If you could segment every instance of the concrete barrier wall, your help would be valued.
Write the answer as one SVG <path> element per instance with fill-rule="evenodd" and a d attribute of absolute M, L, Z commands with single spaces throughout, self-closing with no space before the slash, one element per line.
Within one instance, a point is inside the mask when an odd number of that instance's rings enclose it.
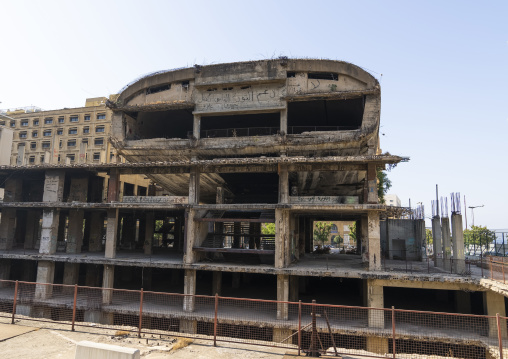
<path fill-rule="evenodd" d="M 97 343 L 86 341 L 82 341 L 77 343 L 75 359 L 140 359 L 140 353 L 139 349 L 127 348 L 119 346 Z"/>

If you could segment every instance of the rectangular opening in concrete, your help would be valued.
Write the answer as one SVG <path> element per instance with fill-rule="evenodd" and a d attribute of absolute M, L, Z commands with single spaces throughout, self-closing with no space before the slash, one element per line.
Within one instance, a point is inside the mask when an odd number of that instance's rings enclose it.
<path fill-rule="evenodd" d="M 321 131 L 332 131 L 355 130 L 359 129 L 362 123 L 364 108 L 364 98 L 360 97 L 355 99 L 341 100 L 326 100 L 298 101 L 288 103 L 288 134 L 300 134 L 304 132 Z"/>
<path fill-rule="evenodd" d="M 364 304 L 362 292 L 363 292 L 363 280 L 354 278 L 335 278 L 313 277 L 298 277 L 298 289 L 299 295 L 298 299 L 309 304 L 313 299 L 318 303 L 324 303 L 336 305 L 361 306 Z"/>
<path fill-rule="evenodd" d="M 225 203 L 278 203 L 279 178 L 277 173 L 221 173 L 220 176 L 225 180 L 226 194 Z"/>
<path fill-rule="evenodd" d="M 364 186 L 364 181 L 365 175 L 360 171 L 305 171 L 300 172 L 289 172 L 289 184 L 292 197 L 307 197 L 318 196 L 322 197 L 326 196 L 331 198 L 311 199 L 323 203 L 326 199 L 328 203 L 345 204 L 356 204 L 360 203 L 362 193 Z M 310 198 L 304 198 L 300 201 L 310 201 Z M 294 198 L 294 200 L 299 200 L 299 198 Z"/>
<path fill-rule="evenodd" d="M 178 139 L 187 139 L 189 133 L 192 133 L 193 127 L 193 117 L 191 109 L 184 109 L 180 110 L 174 110 L 151 112 L 141 112 L 133 114 L 126 122 L 131 125 L 125 136 L 127 140 L 133 140 L 159 138 Z"/>
<path fill-rule="evenodd" d="M 224 116 L 209 116 L 201 118 L 201 131 L 200 138 L 229 137 L 262 136 L 278 134 L 280 127 L 280 112 L 275 113 L 247 114 L 239 114 Z"/>

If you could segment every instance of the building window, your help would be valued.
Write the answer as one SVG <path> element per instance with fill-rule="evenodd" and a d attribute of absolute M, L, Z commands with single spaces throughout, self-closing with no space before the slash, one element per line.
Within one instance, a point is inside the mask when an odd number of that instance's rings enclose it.
<path fill-rule="evenodd" d="M 15 121 L 11 121 L 10 123 L 10 127 L 15 127 L 16 124 Z"/>
<path fill-rule="evenodd" d="M 50 147 L 50 142 L 48 141 L 44 142 L 42 142 L 42 148 L 45 149 L 49 149 Z"/>
<path fill-rule="evenodd" d="M 35 150 L 36 148 L 36 142 L 31 142 L 30 145 L 30 149 Z"/>
<path fill-rule="evenodd" d="M 5 121 L 0 121 L 0 125 L 5 126 Z"/>
<path fill-rule="evenodd" d="M 35 163 L 35 156 L 30 156 L 29 159 L 29 163 L 31 164 Z"/>
<path fill-rule="evenodd" d="M 106 115 L 104 114 L 98 114 L 97 116 L 97 120 L 101 120 L 106 119 Z"/>
<path fill-rule="evenodd" d="M 27 127 L 29 123 L 28 124 L 28 120 L 22 120 L 21 122 L 21 126 L 23 127 Z"/>
<path fill-rule="evenodd" d="M 89 128 L 90 127 L 86 126 L 84 127 L 83 128 L 83 134 L 85 134 L 90 133 Z"/>
<path fill-rule="evenodd" d="M 99 161 L 100 159 L 100 153 L 96 152 L 97 153 L 93 153 L 93 161 Z"/>
<path fill-rule="evenodd" d="M 82 143 L 88 145 L 88 139 L 84 139 L 83 138 Z"/>
<path fill-rule="evenodd" d="M 40 163 L 44 163 L 45 158 L 44 155 L 41 155 L 40 158 Z"/>
<path fill-rule="evenodd" d="M 61 157 L 59 154 L 58 157 L 57 161 L 60 162 L 61 161 Z"/>
<path fill-rule="evenodd" d="M 53 119 L 52 118 L 48 118 L 44 120 L 44 124 L 51 124 L 53 123 Z"/>
<path fill-rule="evenodd" d="M 66 156 L 68 157 L 67 158 L 72 162 L 75 160 L 75 156 L 74 154 L 70 154 Z"/>
<path fill-rule="evenodd" d="M 52 135 L 52 131 L 50 130 L 46 130 L 43 132 L 43 136 L 46 137 L 48 137 Z"/>
<path fill-rule="evenodd" d="M 70 118 L 70 122 L 73 123 L 78 122 L 79 120 L 78 116 L 71 116 Z"/>
<path fill-rule="evenodd" d="M 63 128 L 62 130 L 61 128 L 57 130 L 57 135 L 63 135 Z"/>
<path fill-rule="evenodd" d="M 20 138 L 27 138 L 27 132 L 20 132 L 19 137 Z"/>
<path fill-rule="evenodd" d="M 59 142 L 59 148 L 62 148 L 63 146 L 63 142 L 61 139 Z"/>
<path fill-rule="evenodd" d="M 85 115 L 84 117 L 84 121 L 90 121 L 90 115 Z"/>
<path fill-rule="evenodd" d="M 77 128 L 70 128 L 68 132 L 69 135 L 76 134 L 77 134 Z"/>
<path fill-rule="evenodd" d="M 37 119 L 35 120 L 33 120 L 33 126 L 38 126 L 39 124 L 39 120 Z"/>
<path fill-rule="evenodd" d="M 76 140 L 74 139 L 70 140 L 68 140 L 67 145 L 67 147 L 75 147 L 76 145 Z"/>
<path fill-rule="evenodd" d="M 35 138 L 39 137 L 38 136 L 38 131 L 33 131 L 32 133 L 32 137 Z"/>
<path fill-rule="evenodd" d="M 96 133 L 101 133 L 105 132 L 105 127 L 103 126 L 97 126 L 96 129 Z"/>
<path fill-rule="evenodd" d="M 96 138 L 94 142 L 94 143 L 96 146 L 100 146 L 104 144 L 104 142 L 103 138 Z"/>
<path fill-rule="evenodd" d="M 64 117 L 59 117 L 58 119 L 58 123 L 64 123 L 65 121 Z"/>

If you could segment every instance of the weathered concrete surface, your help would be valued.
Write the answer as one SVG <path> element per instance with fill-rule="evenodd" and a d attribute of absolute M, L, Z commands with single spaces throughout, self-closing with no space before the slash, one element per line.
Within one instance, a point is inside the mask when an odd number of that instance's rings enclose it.
<path fill-rule="evenodd" d="M 86 341 L 77 342 L 76 349 L 75 359 L 140 359 L 140 353 L 139 349 L 128 348 L 120 346 L 113 345 Z"/>

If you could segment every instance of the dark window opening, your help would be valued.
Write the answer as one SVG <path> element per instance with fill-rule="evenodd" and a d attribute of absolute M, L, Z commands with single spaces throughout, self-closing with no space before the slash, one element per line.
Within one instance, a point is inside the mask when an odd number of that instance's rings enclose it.
<path fill-rule="evenodd" d="M 134 184 L 126 183 L 124 183 L 124 196 L 134 196 L 134 188 L 135 188 Z"/>
<path fill-rule="evenodd" d="M 250 85 L 246 85 L 246 86 L 239 87 L 243 90 L 244 89 L 248 89 L 252 87 Z"/>
<path fill-rule="evenodd" d="M 208 88 L 207 91 L 212 92 L 213 91 L 217 91 L 217 88 Z"/>
<path fill-rule="evenodd" d="M 133 129 L 132 133 L 127 134 L 127 140 L 149 139 L 154 138 L 187 139 L 190 132 L 192 135 L 193 125 L 193 116 L 191 112 L 187 110 L 172 110 L 168 111 L 152 112 L 138 114 L 137 121 L 138 126 L 136 131 Z"/>
<path fill-rule="evenodd" d="M 315 73 L 308 73 L 308 78 L 311 79 L 327 80 L 331 80 L 338 81 L 338 74 L 336 73 L 329 73 L 321 72 L 317 72 Z"/>
<path fill-rule="evenodd" d="M 146 196 L 147 194 L 147 187 L 142 186 L 138 186 L 138 191 L 137 195 L 140 196 Z"/>
<path fill-rule="evenodd" d="M 287 72 L 287 78 L 292 78 L 296 77 L 296 72 Z"/>
<path fill-rule="evenodd" d="M 228 137 L 261 136 L 278 134 L 280 127 L 280 113 L 275 113 L 252 114 L 242 115 L 216 116 L 202 117 L 201 122 L 201 138 Z"/>
<path fill-rule="evenodd" d="M 181 85 L 184 90 L 188 90 L 189 86 L 189 81 L 183 81 L 182 80 Z"/>
<path fill-rule="evenodd" d="M 225 91 L 229 91 L 233 90 L 233 87 L 226 87 L 221 90 Z"/>
<path fill-rule="evenodd" d="M 225 201 L 228 203 L 278 203 L 278 195 L 279 179 L 277 173 L 237 173 L 233 174 L 227 173 L 221 173 L 220 176 L 226 181 L 225 186 L 227 190 Z"/>
<path fill-rule="evenodd" d="M 151 87 L 146 90 L 146 94 L 152 94 L 164 91 L 170 90 L 171 86 L 171 84 L 167 84 L 163 85 Z"/>
<path fill-rule="evenodd" d="M 355 130 L 359 129 L 362 123 L 364 108 L 364 98 L 360 98 L 345 100 L 326 100 L 290 102 L 288 105 L 288 134 L 300 134 L 304 132 L 321 131 L 332 131 Z"/>

